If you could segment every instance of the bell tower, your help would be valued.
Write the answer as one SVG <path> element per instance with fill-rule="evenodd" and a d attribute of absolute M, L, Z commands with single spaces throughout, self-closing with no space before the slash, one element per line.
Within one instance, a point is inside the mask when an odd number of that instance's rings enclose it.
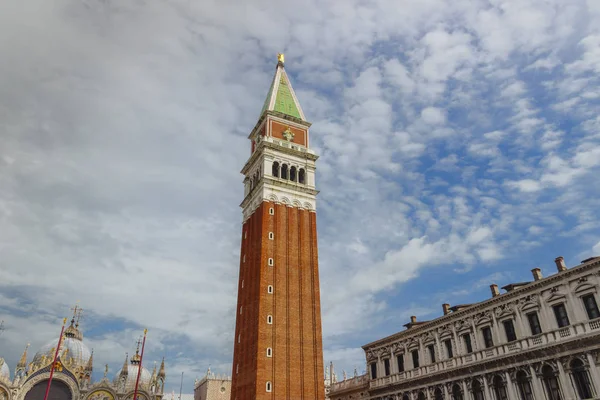
<path fill-rule="evenodd" d="M 309 127 L 284 67 L 284 54 L 279 54 L 274 77 L 257 123 L 249 136 L 251 143 L 251 155 L 241 171 L 244 177 L 243 219 L 233 364 L 231 400 L 292 399 L 324 400 L 323 363 L 316 220 L 315 164 L 318 157 L 310 148 Z"/>

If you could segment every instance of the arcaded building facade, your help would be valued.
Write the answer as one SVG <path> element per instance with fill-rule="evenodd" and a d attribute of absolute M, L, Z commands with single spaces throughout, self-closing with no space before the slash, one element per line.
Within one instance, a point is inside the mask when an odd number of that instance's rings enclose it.
<path fill-rule="evenodd" d="M 600 281 L 600 257 L 586 259 L 578 266 L 568 269 L 561 256 L 555 259 L 557 273 L 543 279 L 540 269 L 532 269 L 533 281 L 506 285 L 502 294 L 496 285 L 491 285 L 492 298 L 475 304 L 451 306 L 445 303 L 442 307 L 444 316 L 430 321 L 418 321 L 414 316 L 406 326 L 406 330 L 363 346 L 367 364 L 367 374 L 346 383 L 341 382 L 332 386 L 329 397 L 333 400 L 352 399 L 436 400 L 440 399 L 469 400 L 555 400 L 600 398 L 600 315 L 598 304 Z"/>
<path fill-rule="evenodd" d="M 283 56 L 280 55 L 275 71 L 275 75 L 258 121 L 249 136 L 251 154 L 243 169 L 245 192 L 242 204 L 243 218 L 231 393 L 231 400 L 292 399 L 322 400 L 325 394 L 324 383 L 316 220 L 315 164 L 318 157 L 310 147 L 309 127 L 284 68 Z"/>

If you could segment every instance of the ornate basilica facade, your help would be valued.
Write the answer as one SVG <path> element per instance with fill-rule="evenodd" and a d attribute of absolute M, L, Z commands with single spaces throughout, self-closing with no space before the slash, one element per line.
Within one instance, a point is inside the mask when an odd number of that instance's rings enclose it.
<path fill-rule="evenodd" d="M 140 364 L 139 346 L 131 360 L 126 356 L 123 366 L 116 374 L 113 380 L 108 379 L 108 365 L 104 371 L 104 376 L 99 382 L 92 382 L 93 362 L 93 355 L 83 341 L 83 335 L 74 316 L 69 327 L 65 329 L 54 370 L 49 396 L 50 400 L 124 400 L 133 399 L 134 389 Z M 37 351 L 31 362 L 27 363 L 27 346 L 11 377 L 9 366 L 0 357 L 0 400 L 43 400 L 58 340 L 55 338 Z M 164 358 L 157 373 L 156 366 L 152 372 L 142 367 L 138 390 L 138 400 L 162 400 L 165 378 Z"/>
<path fill-rule="evenodd" d="M 497 285 L 490 285 L 492 295 L 490 299 L 474 304 L 451 306 L 447 304 L 442 305 L 444 315 L 434 320 L 419 322 L 414 316 L 406 326 L 406 330 L 363 346 L 367 363 L 367 374 L 331 385 L 329 396 L 332 400 L 366 399 L 377 400 L 509 400 L 563 400 L 600 398 L 600 312 L 598 306 L 600 287 L 600 256 L 587 259 L 577 266 L 568 270 L 561 256 L 555 259 L 557 274 L 543 278 L 540 269 L 532 269 L 533 281 L 510 284 L 502 288 L 507 292 L 501 295 Z"/>

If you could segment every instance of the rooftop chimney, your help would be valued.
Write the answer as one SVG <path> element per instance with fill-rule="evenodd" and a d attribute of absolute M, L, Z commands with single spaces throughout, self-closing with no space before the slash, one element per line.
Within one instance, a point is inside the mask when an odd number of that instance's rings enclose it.
<path fill-rule="evenodd" d="M 490 286 L 492 297 L 495 297 L 500 295 L 499 289 L 497 284 L 492 284 Z"/>
<path fill-rule="evenodd" d="M 534 280 L 535 281 L 541 280 L 542 279 L 542 275 L 541 270 L 540 268 L 535 268 L 531 270 Z"/>
<path fill-rule="evenodd" d="M 450 305 L 446 303 L 444 303 L 443 305 L 442 303 L 443 313 L 445 315 L 447 315 L 450 311 Z"/>
<path fill-rule="evenodd" d="M 562 256 L 560 256 L 555 259 L 555 263 L 557 267 L 557 271 L 559 272 L 566 271 L 567 269 L 566 265 Z"/>
<path fill-rule="evenodd" d="M 413 324 L 417 322 L 417 320 L 416 316 L 411 316 L 410 319 L 411 319 L 411 323 Z"/>

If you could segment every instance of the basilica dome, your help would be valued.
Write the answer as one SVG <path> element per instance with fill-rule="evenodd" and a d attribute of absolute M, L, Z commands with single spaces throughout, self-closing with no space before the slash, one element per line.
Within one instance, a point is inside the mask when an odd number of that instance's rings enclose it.
<path fill-rule="evenodd" d="M 70 325 L 65 331 L 61 346 L 61 350 L 58 356 L 63 356 L 62 359 L 63 364 L 73 361 L 72 369 L 79 367 L 85 368 L 91 356 L 91 353 L 89 349 L 82 340 L 83 336 L 79 330 L 77 325 L 74 325 L 75 320 L 72 320 Z M 58 342 L 58 338 L 55 338 L 38 350 L 34 357 L 33 362 L 38 363 L 46 356 L 46 362 L 52 361 Z M 65 357 L 63 355 L 66 349 L 67 351 Z"/>
<path fill-rule="evenodd" d="M 0 358 L 0 376 L 10 379 L 10 369 L 6 362 L 5 363 L 4 359 Z"/>
<path fill-rule="evenodd" d="M 139 368 L 139 364 L 133 363 L 127 366 L 127 373 L 124 391 L 134 390 L 138 372 Z M 139 388 L 149 388 L 152 378 L 150 371 L 143 367 L 142 368 L 139 381 Z M 116 374 L 113 382 L 117 387 L 121 388 L 120 380 L 122 376 L 123 369 L 120 369 Z"/>

